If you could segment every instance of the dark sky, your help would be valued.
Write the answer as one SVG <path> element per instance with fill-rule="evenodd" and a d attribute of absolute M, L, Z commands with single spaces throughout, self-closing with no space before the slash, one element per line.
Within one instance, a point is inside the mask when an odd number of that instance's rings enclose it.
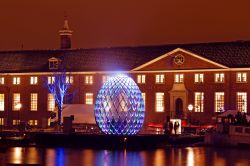
<path fill-rule="evenodd" d="M 100 47 L 123 46 L 154 45 L 174 43 L 185 43 L 241 40 L 250 40 L 250 0 L 239 0 L 235 1 L 231 0 L 0 0 L 0 50 L 20 49 L 23 43 L 24 49 L 36 49 L 59 48 L 59 39 L 58 30 L 62 27 L 65 10 L 67 14 L 71 28 L 74 32 L 72 39 L 73 48 L 87 48 Z"/>

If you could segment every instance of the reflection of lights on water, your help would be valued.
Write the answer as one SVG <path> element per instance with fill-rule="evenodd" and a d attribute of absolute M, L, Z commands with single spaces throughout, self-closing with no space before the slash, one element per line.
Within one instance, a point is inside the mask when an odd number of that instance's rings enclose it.
<path fill-rule="evenodd" d="M 20 147 L 16 147 L 12 149 L 14 149 L 13 159 L 13 163 L 17 164 L 21 164 L 22 162 L 22 148 Z"/>
<path fill-rule="evenodd" d="M 214 157 L 214 165 L 225 166 L 226 166 L 226 163 L 225 158 L 221 157 L 216 153 L 218 152 L 215 152 L 214 155 L 213 159 Z"/>
<path fill-rule="evenodd" d="M 55 165 L 56 161 L 55 162 L 56 154 L 54 149 L 48 149 L 46 152 L 46 165 L 50 166 Z"/>
<path fill-rule="evenodd" d="M 64 166 L 65 164 L 65 155 L 64 148 L 57 148 L 55 149 L 48 149 L 46 152 L 46 165 L 49 166 L 55 166 L 53 165 Z"/>
<path fill-rule="evenodd" d="M 64 159 L 65 159 L 64 148 L 57 148 L 56 151 L 57 155 L 56 156 L 56 164 L 62 166 L 64 166 L 64 162 L 65 164 Z"/>
<path fill-rule="evenodd" d="M 193 148 L 188 147 L 186 148 L 187 150 L 187 166 L 194 166 L 194 152 Z"/>
<path fill-rule="evenodd" d="M 124 159 L 123 158 L 124 161 L 124 165 L 127 165 L 126 160 L 127 162 L 127 152 L 125 148 L 123 154 L 124 152 L 124 157 L 123 155 Z"/>
<path fill-rule="evenodd" d="M 13 147 L 12 149 L 11 147 L 8 153 L 8 157 L 7 162 L 9 164 L 21 164 L 25 165 L 32 164 L 41 164 L 41 160 L 40 156 L 39 151 L 37 148 L 33 147 L 28 147 L 30 148 L 24 147 Z"/>
<path fill-rule="evenodd" d="M 161 166 L 159 165 L 164 165 L 165 161 L 164 158 L 165 160 L 164 156 L 165 154 L 163 149 L 157 149 L 155 153 L 154 165 L 159 166 L 157 165 Z"/>
<path fill-rule="evenodd" d="M 104 150 L 104 166 L 108 166 L 108 151 L 106 150 Z"/>
<path fill-rule="evenodd" d="M 27 149 L 27 153 L 26 158 L 27 162 L 33 164 L 34 162 L 34 164 L 39 162 L 39 154 L 37 148 L 33 147 L 31 147 Z"/>

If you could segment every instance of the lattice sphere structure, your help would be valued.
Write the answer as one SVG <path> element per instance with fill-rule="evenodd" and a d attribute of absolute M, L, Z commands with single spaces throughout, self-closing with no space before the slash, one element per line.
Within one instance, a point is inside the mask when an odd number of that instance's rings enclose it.
<path fill-rule="evenodd" d="M 139 132 L 143 125 L 145 112 L 144 109 L 144 102 L 141 91 L 135 82 L 129 77 L 125 75 L 118 75 L 108 79 L 101 88 L 97 96 L 95 107 L 95 116 L 96 122 L 101 130 L 106 134 L 115 135 L 133 135 Z"/>

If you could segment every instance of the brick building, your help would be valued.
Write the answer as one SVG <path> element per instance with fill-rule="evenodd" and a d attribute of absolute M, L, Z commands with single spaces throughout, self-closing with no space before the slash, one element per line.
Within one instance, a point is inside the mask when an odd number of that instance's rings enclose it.
<path fill-rule="evenodd" d="M 250 41 L 223 42 L 213 43 L 183 44 L 177 44 L 156 46 L 134 47 L 123 47 L 88 49 L 71 49 L 71 38 L 72 32 L 69 28 L 67 20 L 62 28 L 59 32 L 61 37 L 61 48 L 56 50 L 34 50 L 0 51 L 0 125 L 16 125 L 21 121 L 28 121 L 31 125 L 44 126 L 49 125 L 50 119 L 50 111 L 53 111 L 55 107 L 53 95 L 49 94 L 45 84 L 52 81 L 53 72 L 57 70 L 59 65 L 64 65 L 69 75 L 67 81 L 70 85 L 69 95 L 66 98 L 66 103 L 73 104 L 92 105 L 94 107 L 95 99 L 99 89 L 109 76 L 121 72 L 130 75 L 138 85 L 143 93 L 146 110 L 145 123 L 162 123 L 167 115 L 176 118 L 186 119 L 191 116 L 194 123 L 198 121 L 204 124 L 208 124 L 212 122 L 212 117 L 222 111 L 231 110 L 236 110 L 250 114 L 250 105 L 248 97 L 250 93 L 249 79 L 250 71 Z M 190 112 L 187 108 L 191 103 L 194 109 Z"/>

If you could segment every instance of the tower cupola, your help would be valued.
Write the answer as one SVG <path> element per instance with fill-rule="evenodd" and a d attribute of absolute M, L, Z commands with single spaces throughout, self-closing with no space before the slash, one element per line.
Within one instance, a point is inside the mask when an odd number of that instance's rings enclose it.
<path fill-rule="evenodd" d="M 68 22 L 68 21 L 65 17 L 64 24 L 61 30 L 59 30 L 60 40 L 60 48 L 63 49 L 70 49 L 71 47 L 71 37 L 73 32 L 74 31 L 70 30 Z"/>

